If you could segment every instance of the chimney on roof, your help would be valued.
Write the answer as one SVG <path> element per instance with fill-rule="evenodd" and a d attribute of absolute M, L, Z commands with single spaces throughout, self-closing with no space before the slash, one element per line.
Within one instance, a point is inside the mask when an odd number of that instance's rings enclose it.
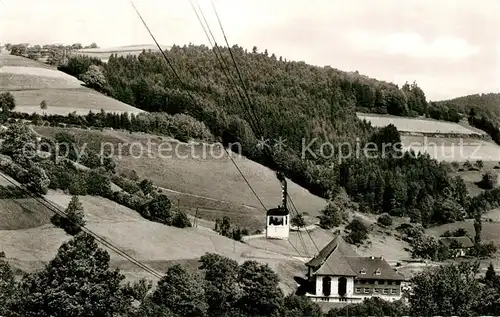
<path fill-rule="evenodd" d="M 375 256 L 370 256 L 370 260 L 371 258 L 373 261 L 374 257 Z"/>
<path fill-rule="evenodd" d="M 384 257 L 382 256 L 379 258 L 382 260 L 384 260 Z"/>

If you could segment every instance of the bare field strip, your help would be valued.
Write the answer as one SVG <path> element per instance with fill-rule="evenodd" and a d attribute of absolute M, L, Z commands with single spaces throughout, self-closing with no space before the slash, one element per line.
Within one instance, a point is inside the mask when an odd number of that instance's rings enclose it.
<path fill-rule="evenodd" d="M 61 78 L 51 77 L 46 77 L 26 75 L 18 74 L 4 73 L 0 73 L 0 91 L 9 91 L 30 90 L 45 89 L 50 88 L 54 89 L 71 88 L 77 88 L 82 87 L 82 83 L 75 78 L 72 78 L 75 80 L 69 80 Z"/>
<path fill-rule="evenodd" d="M 98 58 L 106 62 L 112 54 L 119 55 L 117 56 L 137 55 L 141 54 L 144 50 L 158 51 L 157 45 L 151 45 L 136 45 L 117 47 L 106 48 L 88 49 L 84 49 L 73 52 L 74 55 L 86 55 L 86 56 Z M 161 45 L 162 49 L 166 50 L 171 48 L 171 46 Z"/>
<path fill-rule="evenodd" d="M 3 52 L 5 53 L 0 53 L 0 67 L 4 66 L 27 67 L 31 67 L 42 68 L 52 70 L 57 70 L 56 67 L 26 58 L 18 56 L 11 55 L 8 53 Z"/>
<path fill-rule="evenodd" d="M 203 145 L 196 145 L 180 142 L 167 137 L 117 131 L 92 131 L 80 129 L 67 130 L 73 133 L 80 145 L 86 143 L 88 147 L 100 151 L 100 144 L 107 142 L 113 144 L 118 173 L 135 170 L 139 177 L 151 179 L 157 186 L 182 193 L 173 193 L 165 190 L 165 193 L 174 199 L 179 199 L 184 209 L 191 210 L 200 209 L 200 216 L 208 220 L 213 220 L 226 214 L 235 219 L 240 226 L 256 229 L 262 229 L 265 222 L 264 209 L 255 197 L 227 155 L 219 156 L 203 156 Z M 244 157 L 240 158 L 235 157 L 238 166 L 259 196 L 267 208 L 273 208 L 280 204 L 281 194 L 281 187 L 273 171 Z M 320 211 L 326 204 L 325 200 L 310 193 L 305 189 L 289 180 L 289 192 L 296 206 L 300 212 L 306 212 L 312 217 L 318 216 Z M 159 157 L 156 145 L 161 142 L 167 144 L 178 151 L 173 151 L 170 158 L 166 152 L 164 157 Z M 48 127 L 35 127 L 35 131 L 48 137 L 63 129 Z M 128 153 L 131 143 L 142 144 L 142 154 L 136 149 L 133 156 Z M 150 153 L 145 145 L 149 140 L 152 144 Z M 117 156 L 120 143 L 123 149 L 122 156 Z M 148 158 L 148 152 L 153 156 Z M 249 208 L 242 205 L 253 207 Z"/>
<path fill-rule="evenodd" d="M 88 221 L 87 227 L 138 260 L 151 265 L 162 272 L 173 263 L 187 261 L 195 262 L 198 258 L 208 252 L 214 252 L 231 258 L 241 263 L 246 260 L 256 260 L 264 263 L 268 263 L 279 272 L 284 286 L 293 284 L 293 274 L 303 275 L 301 262 L 295 262 L 289 257 L 270 251 L 263 250 L 229 239 L 209 230 L 193 228 L 181 229 L 147 221 L 139 216 L 136 212 L 101 197 L 81 196 L 81 200 L 84 208 L 85 216 Z M 70 238 L 63 230 L 56 228 L 51 225 L 45 225 L 37 228 L 18 230 L 0 230 L 0 239 L 8 260 L 17 268 L 22 270 L 31 271 L 42 268 L 44 263 L 51 260 L 56 253 L 59 246 Z M 144 272 L 128 263 L 116 253 L 109 251 L 112 264 L 120 267 L 129 278 L 148 277 Z M 47 198 L 65 207 L 71 198 L 61 193 L 51 191 Z M 190 247 L 185 247 L 188 240 Z"/>
<path fill-rule="evenodd" d="M 88 114 L 89 111 L 98 112 L 102 109 L 108 112 L 117 112 L 140 113 L 144 111 L 126 104 L 106 96 L 84 87 L 73 89 L 43 89 L 37 90 L 15 91 L 12 92 L 17 102 L 16 111 L 30 113 L 34 112 L 41 113 L 40 104 L 42 100 L 46 100 L 48 107 L 45 113 L 52 114 L 59 114 L 66 115 L 75 111 L 79 114 Z"/>
<path fill-rule="evenodd" d="M 445 134 L 484 135 L 485 133 L 476 129 L 471 129 L 461 124 L 449 122 L 426 119 L 400 117 L 385 115 L 377 115 L 373 114 L 357 113 L 358 118 L 368 120 L 374 127 L 383 127 L 393 123 L 399 131 L 425 133 Z"/>
<path fill-rule="evenodd" d="M 404 150 L 414 150 L 415 152 L 428 153 L 431 157 L 440 161 L 455 162 L 476 161 L 478 160 L 500 162 L 500 146 L 492 142 L 475 139 L 466 138 L 462 139 L 456 138 L 435 138 L 408 136 L 401 136 Z"/>

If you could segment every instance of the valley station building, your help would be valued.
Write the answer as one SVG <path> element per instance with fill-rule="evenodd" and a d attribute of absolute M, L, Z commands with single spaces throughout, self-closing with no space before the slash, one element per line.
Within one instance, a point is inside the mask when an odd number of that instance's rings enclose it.
<path fill-rule="evenodd" d="M 316 302 L 342 302 L 355 303 L 360 302 L 367 298 L 378 297 L 387 301 L 392 301 L 401 299 L 405 277 L 395 269 L 390 266 L 382 257 L 361 257 L 338 235 L 310 261 L 306 263 L 308 270 L 307 277 L 309 282 L 310 288 L 306 295 L 312 300 Z"/>

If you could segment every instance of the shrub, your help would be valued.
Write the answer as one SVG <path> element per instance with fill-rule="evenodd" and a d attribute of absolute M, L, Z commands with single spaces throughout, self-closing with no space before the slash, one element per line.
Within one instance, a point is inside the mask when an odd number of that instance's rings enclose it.
<path fill-rule="evenodd" d="M 306 225 L 305 221 L 302 214 L 298 213 L 296 213 L 298 214 L 291 219 L 291 224 L 292 226 L 300 228 L 301 227 L 305 227 Z"/>
<path fill-rule="evenodd" d="M 141 190 L 140 186 L 134 181 L 128 179 L 121 176 L 115 175 L 113 175 L 111 179 L 115 184 L 125 191 L 130 194 L 137 194 L 142 191 Z"/>
<path fill-rule="evenodd" d="M 139 186 L 145 195 L 148 195 L 153 193 L 154 191 L 154 185 L 152 181 L 148 179 L 144 179 L 144 180 L 140 182 Z"/>
<path fill-rule="evenodd" d="M 172 221 L 172 225 L 176 227 L 181 228 L 192 227 L 192 225 L 188 217 L 184 212 L 178 211 L 177 211 Z"/>
<path fill-rule="evenodd" d="M 81 232 L 81 227 L 86 225 L 84 218 L 83 208 L 77 196 L 73 196 L 68 206 L 65 211 L 66 217 L 61 217 L 60 215 L 56 214 L 51 218 L 51 222 L 56 226 L 61 228 L 67 233 L 73 236 Z"/>
<path fill-rule="evenodd" d="M 88 178 L 85 172 L 81 171 L 78 171 L 80 172 L 75 173 L 70 185 L 68 189 L 70 194 L 73 195 L 87 195 L 87 187 L 88 189 L 87 180 Z"/>
<path fill-rule="evenodd" d="M 320 226 L 326 229 L 328 229 L 340 226 L 347 217 L 346 212 L 342 208 L 337 201 L 331 201 L 322 211 L 323 215 L 319 216 L 320 222 Z"/>
<path fill-rule="evenodd" d="M 350 231 L 348 235 L 346 237 L 346 242 L 353 244 L 359 244 L 363 242 L 368 236 L 368 230 L 361 220 L 357 219 L 353 219 L 346 227 L 346 229 Z"/>
<path fill-rule="evenodd" d="M 482 184 L 485 188 L 490 189 L 491 189 L 497 186 L 498 180 L 498 174 L 492 171 L 488 171 L 482 175 Z"/>
<path fill-rule="evenodd" d="M 86 185 L 87 189 L 87 194 L 96 196 L 109 197 L 112 191 L 111 188 L 111 183 L 109 179 L 102 170 L 91 170 L 87 175 Z"/>
<path fill-rule="evenodd" d="M 95 169 L 100 167 L 101 165 L 101 159 L 100 157 L 95 151 L 91 150 L 87 150 L 85 154 L 83 156 L 81 160 L 81 163 L 85 166 L 91 169 Z"/>
<path fill-rule="evenodd" d="M 168 197 L 164 195 L 157 195 L 147 206 L 147 217 L 146 217 L 158 222 L 169 225 L 172 225 L 175 218 L 172 211 L 172 204 Z"/>
<path fill-rule="evenodd" d="M 392 218 L 388 213 L 387 215 L 386 213 L 379 216 L 377 222 L 382 225 L 385 226 L 391 226 L 393 222 Z"/>
<path fill-rule="evenodd" d="M 27 189 L 35 193 L 44 195 L 47 194 L 50 182 L 50 180 L 46 173 L 44 169 L 36 165 L 32 165 L 28 170 L 26 175 L 25 184 Z"/>

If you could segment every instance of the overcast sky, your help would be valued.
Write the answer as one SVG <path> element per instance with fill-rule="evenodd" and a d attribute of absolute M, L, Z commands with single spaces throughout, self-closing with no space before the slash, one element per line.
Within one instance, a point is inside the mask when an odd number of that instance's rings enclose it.
<path fill-rule="evenodd" d="M 266 48 L 275 55 L 319 65 L 330 65 L 341 70 L 354 71 L 399 84 L 416 80 L 431 101 L 469 94 L 485 92 L 500 92 L 500 0 L 297 0 L 215 0 L 216 5 L 231 45 L 238 44 L 250 49 L 255 45 L 262 51 Z M 95 42 L 101 47 L 137 44 L 151 44 L 152 40 L 137 16 L 129 0 L 0 0 L 0 43 L 14 43 L 25 42 L 35 44 L 60 43 L 70 44 L 79 42 L 85 45 Z M 208 42 L 188 0 L 135 0 L 136 5 L 159 42 L 164 45 Z M 210 2 L 206 0 L 198 0 L 219 42 L 223 41 Z"/>

